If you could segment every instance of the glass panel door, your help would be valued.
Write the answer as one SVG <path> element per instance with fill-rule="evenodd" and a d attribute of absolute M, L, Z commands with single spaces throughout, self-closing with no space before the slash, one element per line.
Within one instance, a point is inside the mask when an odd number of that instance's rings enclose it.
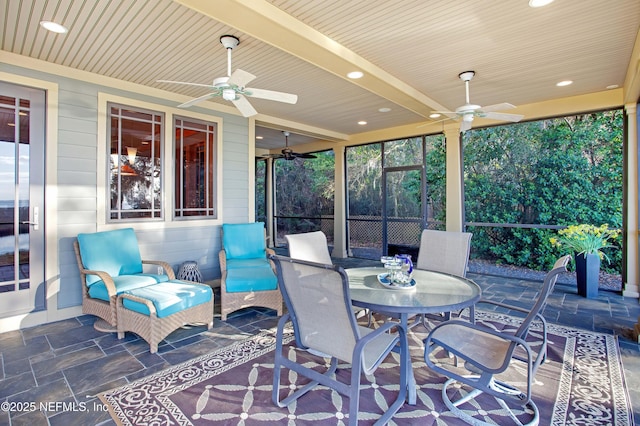
<path fill-rule="evenodd" d="M 406 254 L 411 254 L 414 262 L 417 258 L 417 253 L 419 246 L 421 232 L 425 225 L 426 219 L 424 204 L 425 185 L 421 166 L 386 168 L 383 173 L 383 249 L 385 255 Z"/>
<path fill-rule="evenodd" d="M 45 309 L 46 295 L 44 277 L 44 143 L 44 115 L 45 95 L 44 91 L 4 83 L 0 83 L 0 317 L 8 317 L 13 315 Z"/>

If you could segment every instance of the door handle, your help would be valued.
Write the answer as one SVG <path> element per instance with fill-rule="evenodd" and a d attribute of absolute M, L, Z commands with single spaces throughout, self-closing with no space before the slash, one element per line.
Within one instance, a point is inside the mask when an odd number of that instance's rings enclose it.
<path fill-rule="evenodd" d="M 34 231 L 35 230 L 39 230 L 39 206 L 38 208 L 37 206 L 33 208 L 33 220 L 31 221 L 23 221 L 19 223 L 23 224 L 27 224 L 33 226 Z"/>

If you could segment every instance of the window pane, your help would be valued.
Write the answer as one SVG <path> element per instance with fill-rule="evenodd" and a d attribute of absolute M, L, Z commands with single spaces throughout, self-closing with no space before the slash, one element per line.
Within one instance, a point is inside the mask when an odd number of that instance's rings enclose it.
<path fill-rule="evenodd" d="M 151 112 L 138 110 L 128 107 L 112 105 L 110 109 L 110 143 L 109 152 L 110 212 L 109 216 L 110 220 L 162 218 L 162 192 L 161 183 L 162 179 L 161 168 L 163 115 Z"/>
<path fill-rule="evenodd" d="M 414 138 L 389 141 L 384 143 L 384 167 L 395 167 L 417 165 L 422 165 L 422 137 L 416 137 Z"/>
<path fill-rule="evenodd" d="M 266 200 L 267 202 L 266 193 L 266 171 L 267 159 L 262 159 L 260 160 L 256 160 L 256 165 L 255 176 L 256 180 L 255 191 L 255 207 L 256 211 L 255 216 L 257 222 L 262 222 L 266 223 L 267 221 Z"/>
<path fill-rule="evenodd" d="M 188 119 L 176 118 L 174 123 L 175 133 L 175 169 L 176 173 L 175 186 L 175 217 L 185 218 L 190 217 L 205 217 L 216 218 L 216 212 L 215 151 L 216 129 L 215 124 Z"/>

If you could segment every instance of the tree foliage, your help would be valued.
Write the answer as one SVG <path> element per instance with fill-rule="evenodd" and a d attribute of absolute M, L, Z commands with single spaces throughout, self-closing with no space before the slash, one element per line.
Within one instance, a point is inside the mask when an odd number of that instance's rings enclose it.
<path fill-rule="evenodd" d="M 466 133 L 464 139 L 464 173 L 466 221 L 473 222 L 515 224 L 571 225 L 575 224 L 608 225 L 614 228 L 622 227 L 622 201 L 623 159 L 622 110 L 616 110 L 475 130 Z M 536 269 L 545 269 L 560 253 L 549 245 L 549 239 L 557 231 L 545 229 L 478 227 L 471 229 L 474 233 L 472 242 L 475 256 L 489 258 L 497 262 L 527 266 Z M 621 254 L 619 248 L 607 252 L 612 259 L 610 269 L 620 271 Z"/>
<path fill-rule="evenodd" d="M 472 130 L 463 135 L 465 215 L 472 233 L 472 256 L 506 264 L 524 266 L 545 271 L 562 253 L 550 244 L 549 239 L 558 233 L 556 229 L 536 228 L 538 224 L 557 227 L 579 224 L 600 225 L 606 224 L 611 228 L 622 228 L 623 160 L 623 111 L 615 110 Z M 444 223 L 446 216 L 446 143 L 443 135 L 432 135 L 347 147 L 346 152 L 348 214 L 350 219 L 362 217 L 380 220 L 383 210 L 383 177 L 386 176 L 387 197 L 386 208 L 388 217 L 413 217 L 421 215 L 421 178 L 426 186 L 427 216 L 425 220 L 430 226 Z M 298 217 L 285 225 L 290 233 L 319 229 L 318 221 L 310 219 L 333 215 L 335 184 L 333 151 L 325 151 L 312 160 L 275 161 L 275 192 L 276 216 Z M 618 241 L 605 252 L 612 262 L 601 266 L 611 272 L 620 272 L 622 256 Z M 363 241 L 380 241 L 380 237 L 367 236 Z M 257 200 L 257 208 L 263 208 L 264 200 Z M 352 242 L 356 232 L 352 225 L 350 236 Z M 261 191 L 265 188 L 259 183 L 255 186 Z M 368 232 L 379 229 L 369 226 Z"/>

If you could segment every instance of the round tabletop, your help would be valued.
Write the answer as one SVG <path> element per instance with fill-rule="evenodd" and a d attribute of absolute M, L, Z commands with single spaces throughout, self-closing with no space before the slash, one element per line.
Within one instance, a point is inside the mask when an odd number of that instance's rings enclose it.
<path fill-rule="evenodd" d="M 468 279 L 451 275 L 430 271 L 414 269 L 412 276 L 416 283 L 411 289 L 395 289 L 384 286 L 378 280 L 378 275 L 387 272 L 384 268 L 369 268 L 355 268 L 345 269 L 349 279 L 350 296 L 354 305 L 376 311 L 403 314 L 433 313 L 455 311 L 475 304 L 481 297 L 481 288 L 474 282 Z"/>

